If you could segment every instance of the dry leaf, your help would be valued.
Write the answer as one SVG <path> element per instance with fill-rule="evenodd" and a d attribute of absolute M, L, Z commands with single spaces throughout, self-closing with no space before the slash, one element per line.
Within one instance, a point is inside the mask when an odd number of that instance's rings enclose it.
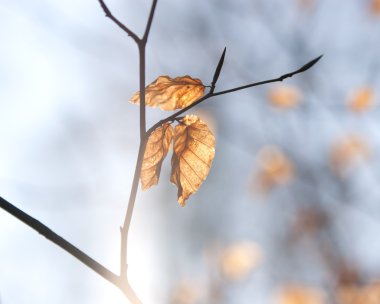
<path fill-rule="evenodd" d="M 143 190 L 149 189 L 152 185 L 156 185 L 159 179 L 162 163 L 168 152 L 172 139 L 173 133 L 173 129 L 169 122 L 159 127 L 152 132 L 148 139 L 145 150 L 144 155 L 141 171 L 141 182 Z"/>
<path fill-rule="evenodd" d="M 301 9 L 306 10 L 311 10 L 315 4 L 314 1 L 315 0 L 298 0 L 298 4 Z"/>
<path fill-rule="evenodd" d="M 351 98 L 348 105 L 350 109 L 354 112 L 360 113 L 370 109 L 373 105 L 374 103 L 375 95 L 373 89 L 369 87 L 363 87 L 355 92 Z"/>
<path fill-rule="evenodd" d="M 262 255 L 261 251 L 258 245 L 250 241 L 242 241 L 231 245 L 224 250 L 221 256 L 220 263 L 221 271 L 225 277 L 231 280 L 241 280 L 247 277 L 256 266 L 260 262 Z"/>
<path fill-rule="evenodd" d="M 366 304 L 376 304 L 380 303 L 380 282 L 373 282 L 362 288 L 362 292 L 361 303 Z"/>
<path fill-rule="evenodd" d="M 380 0 L 371 0 L 371 11 L 376 15 L 380 15 Z"/>
<path fill-rule="evenodd" d="M 362 291 L 359 286 L 349 285 L 347 286 L 340 287 L 336 290 L 335 299 L 336 303 L 339 304 L 364 304 L 366 303 L 361 301 L 362 295 Z"/>
<path fill-rule="evenodd" d="M 181 280 L 175 287 L 171 295 L 170 303 L 173 304 L 194 304 L 199 303 L 199 301 L 203 296 L 204 292 L 202 289 L 202 283 L 201 285 L 198 281 L 190 280 Z"/>
<path fill-rule="evenodd" d="M 277 295 L 277 299 L 276 304 L 323 304 L 327 303 L 325 294 L 320 289 L 308 287 L 300 285 L 290 285 L 284 287 Z"/>
<path fill-rule="evenodd" d="M 256 189 L 262 192 L 266 192 L 274 187 L 274 186 L 288 183 L 294 176 L 294 170 L 293 165 L 290 159 L 278 148 L 274 146 L 267 146 L 260 150 L 257 157 L 258 166 L 259 166 L 254 183 Z"/>
<path fill-rule="evenodd" d="M 158 107 L 163 110 L 172 110 L 185 108 L 204 95 L 205 87 L 199 79 L 194 79 L 189 76 L 177 77 L 173 79 L 168 76 L 160 76 L 152 83 L 146 87 L 145 95 L 146 105 L 152 107 Z M 140 100 L 140 92 L 136 92 L 131 98 L 130 103 L 139 104 Z"/>
<path fill-rule="evenodd" d="M 178 186 L 178 201 L 181 206 L 185 206 L 185 202 L 191 194 L 196 192 L 207 176 L 213 159 L 215 154 L 215 140 L 214 136 L 205 123 L 196 116 L 194 115 L 187 115 L 181 120 L 180 124 L 175 127 L 174 136 L 174 149 L 172 159 L 171 183 L 172 182 Z"/>
<path fill-rule="evenodd" d="M 287 86 L 283 85 L 274 88 L 269 91 L 268 97 L 271 104 L 280 108 L 292 108 L 298 105 L 300 101 L 302 96 L 301 93 L 298 88 L 291 86 Z"/>
<path fill-rule="evenodd" d="M 355 135 L 349 135 L 335 143 L 332 148 L 330 154 L 330 164 L 333 170 L 340 176 L 345 173 L 344 171 L 352 165 L 359 161 L 362 161 L 369 158 L 370 151 L 368 145 L 366 141 L 360 137 Z"/>

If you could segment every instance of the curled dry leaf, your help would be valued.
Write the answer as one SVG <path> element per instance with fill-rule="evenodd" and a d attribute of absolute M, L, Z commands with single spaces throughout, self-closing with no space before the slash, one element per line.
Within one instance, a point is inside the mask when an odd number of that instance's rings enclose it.
<path fill-rule="evenodd" d="M 152 83 L 146 87 L 145 95 L 146 105 L 152 107 L 158 107 L 163 110 L 172 110 L 185 108 L 204 95 L 205 88 L 201 80 L 192 78 L 188 75 L 181 77 L 171 78 L 168 76 L 160 76 Z M 140 100 L 140 92 L 136 92 L 131 98 L 130 103 L 139 104 Z"/>
<path fill-rule="evenodd" d="M 191 194 L 196 192 L 207 176 L 213 159 L 215 154 L 215 137 L 204 122 L 194 115 L 187 115 L 181 120 L 180 124 L 175 127 L 174 134 L 174 149 L 172 159 L 171 181 L 178 186 L 178 201 L 181 206 L 185 206 L 185 203 Z"/>
<path fill-rule="evenodd" d="M 152 186 L 157 184 L 159 179 L 162 163 L 168 152 L 172 139 L 173 133 L 173 129 L 170 123 L 166 123 L 154 130 L 149 137 L 145 148 L 144 157 L 141 170 L 141 179 L 142 189 L 144 190 L 148 189 Z"/>

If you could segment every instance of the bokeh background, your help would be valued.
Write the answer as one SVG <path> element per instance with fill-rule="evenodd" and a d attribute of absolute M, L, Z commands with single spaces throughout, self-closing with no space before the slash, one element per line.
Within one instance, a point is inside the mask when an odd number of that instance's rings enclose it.
<path fill-rule="evenodd" d="M 295 69 L 323 53 L 323 59 L 314 68 L 283 83 L 253 88 L 209 100 L 192 111 L 206 121 L 217 137 L 216 156 L 208 178 L 183 209 L 176 201 L 176 188 L 169 183 L 170 161 L 165 161 L 159 185 L 146 192 L 139 192 L 131 227 L 129 269 L 130 282 L 144 303 L 199 304 L 203 303 L 338 304 L 380 304 L 380 187 L 379 95 L 380 91 L 380 0 L 207 0 L 177 1 L 159 0 L 147 50 L 147 83 L 160 75 L 179 76 L 188 74 L 209 84 L 223 48 L 227 47 L 226 59 L 218 84 L 220 90 L 279 76 Z M 117 271 L 119 259 L 119 228 L 124 218 L 138 147 L 138 108 L 127 101 L 138 88 L 138 53 L 134 42 L 105 17 L 97 1 L 2 0 L 0 4 L 0 195 L 41 221 L 112 270 Z M 127 303 L 119 291 L 66 253 L 0 209 L 0 300 L 1 304 L 46 303 Z M 107 0 L 112 12 L 139 35 L 143 32 L 151 1 Z M 147 109 L 148 127 L 169 114 L 157 109 Z"/>

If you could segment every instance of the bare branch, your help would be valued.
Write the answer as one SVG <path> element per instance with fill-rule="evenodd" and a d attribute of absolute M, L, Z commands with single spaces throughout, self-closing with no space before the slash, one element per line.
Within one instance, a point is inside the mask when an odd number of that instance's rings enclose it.
<path fill-rule="evenodd" d="M 106 17 L 110 18 L 114 23 L 115 23 L 124 31 L 130 36 L 134 39 L 137 44 L 141 41 L 139 37 L 132 31 L 122 23 L 115 17 L 113 15 L 103 0 L 99 0 L 99 2 L 102 8 L 105 13 Z"/>
<path fill-rule="evenodd" d="M 98 262 L 70 243 L 54 232 L 49 228 L 37 220 L 16 207 L 1 197 L 0 198 L 0 207 L 36 231 L 73 256 L 104 278 L 108 281 L 115 285 L 118 285 L 119 277 Z"/>
<path fill-rule="evenodd" d="M 215 93 L 213 93 L 213 96 L 216 96 L 225 94 L 241 90 L 248 88 L 265 84 L 270 83 L 282 81 L 287 78 L 289 78 L 295 75 L 303 72 L 309 69 L 321 59 L 323 55 L 320 55 L 320 56 L 314 59 L 295 71 L 285 74 L 277 78 L 258 82 L 242 86 L 227 90 L 222 91 Z"/>
<path fill-rule="evenodd" d="M 323 55 L 322 55 L 314 59 L 295 71 L 290 73 L 285 74 L 277 78 L 267 80 L 254 83 L 239 87 L 214 93 L 213 90 L 213 84 L 211 87 L 210 92 L 188 106 L 182 109 L 153 125 L 147 132 L 147 137 L 152 132 L 158 127 L 167 122 L 173 121 L 180 115 L 199 104 L 207 99 L 212 97 L 229 93 L 248 88 L 265 84 L 270 83 L 283 81 L 283 80 L 292 76 L 303 72 L 309 69 L 320 60 Z M 214 79 L 219 66 L 220 62 L 219 62 L 218 66 L 214 75 Z M 223 53 L 220 61 L 225 58 Z"/>
<path fill-rule="evenodd" d="M 147 23 L 144 35 L 142 39 L 146 44 L 149 35 L 153 19 L 157 2 L 157 0 L 153 0 L 150 12 Z"/>

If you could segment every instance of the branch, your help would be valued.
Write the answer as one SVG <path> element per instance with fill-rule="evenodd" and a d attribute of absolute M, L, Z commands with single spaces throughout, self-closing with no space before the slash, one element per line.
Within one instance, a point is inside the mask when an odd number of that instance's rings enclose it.
<path fill-rule="evenodd" d="M 180 115 L 199 104 L 204 101 L 215 96 L 221 95 L 241 90 L 256 86 L 262 85 L 264 84 L 282 81 L 295 75 L 303 72 L 309 69 L 321 59 L 322 55 L 314 59 L 295 71 L 283 75 L 277 78 L 267 80 L 254 83 L 222 91 L 214 93 L 213 90 L 215 87 L 218 77 L 219 65 L 221 67 L 222 63 L 224 59 L 224 51 L 220 60 L 217 68 L 214 75 L 215 83 L 213 82 L 211 86 L 210 92 L 205 95 L 193 103 L 162 120 L 153 125 L 147 132 L 147 137 L 158 127 L 167 122 L 172 122 Z"/>
<path fill-rule="evenodd" d="M 106 16 L 107 17 L 109 18 L 115 23 L 132 38 L 134 39 L 137 44 L 139 44 L 140 40 L 140 38 L 132 31 L 122 23 L 115 17 L 113 15 L 110 11 L 106 4 L 105 4 L 103 0 L 99 0 L 99 2 Z"/>
<path fill-rule="evenodd" d="M 133 181 L 129 198 L 128 206 L 123 225 L 120 229 L 120 276 L 127 281 L 127 269 L 128 265 L 127 260 L 128 242 L 128 238 L 133 212 L 136 199 L 141 170 L 146 144 L 147 137 L 146 126 L 145 88 L 145 57 L 146 59 L 145 52 L 146 46 L 152 23 L 157 3 L 157 0 L 153 0 L 146 26 L 145 32 L 143 38 L 137 42 L 139 49 L 139 72 L 140 78 L 139 82 L 140 90 L 140 142 L 138 156 L 136 163 Z"/>
<path fill-rule="evenodd" d="M 320 56 L 314 59 L 295 71 L 285 74 L 277 78 L 272 79 L 258 82 L 242 86 L 227 90 L 222 91 L 215 93 L 213 93 L 213 96 L 216 96 L 225 94 L 248 88 L 265 84 L 270 83 L 282 81 L 295 75 L 304 72 L 309 69 L 314 65 L 321 59 L 323 55 L 320 55 Z"/>
<path fill-rule="evenodd" d="M 157 1 L 158 0 L 153 0 L 150 12 L 147 23 L 144 35 L 142 39 L 145 43 L 146 45 L 150 31 L 153 19 L 154 14 L 155 12 Z"/>
<path fill-rule="evenodd" d="M 119 277 L 98 262 L 73 245 L 54 232 L 49 228 L 37 220 L 16 207 L 1 197 L 0 198 L 0 207 L 36 231 L 70 254 L 75 257 L 84 264 L 93 270 L 105 279 L 113 284 L 118 286 L 119 282 Z"/>

